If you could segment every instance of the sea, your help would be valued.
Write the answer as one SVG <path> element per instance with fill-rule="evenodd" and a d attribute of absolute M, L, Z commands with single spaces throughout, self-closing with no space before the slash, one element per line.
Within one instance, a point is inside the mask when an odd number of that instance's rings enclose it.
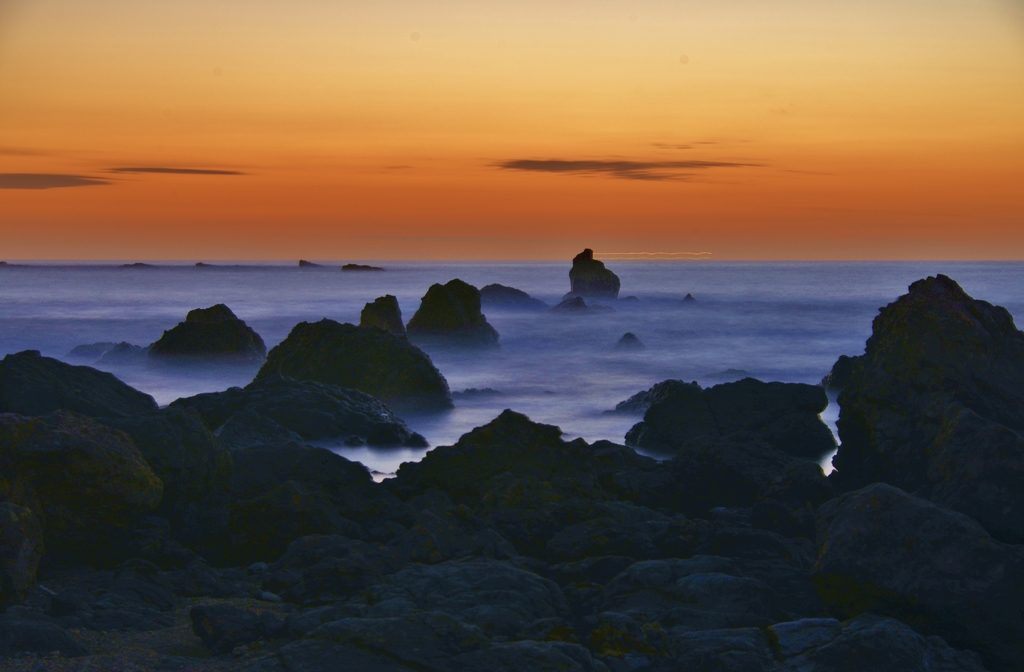
<path fill-rule="evenodd" d="M 620 300 L 597 302 L 613 307 L 612 311 L 578 314 L 489 309 L 485 316 L 501 335 L 499 349 L 455 351 L 424 347 L 455 393 L 455 410 L 439 414 L 402 416 L 411 428 L 425 436 L 431 447 L 453 444 L 463 434 L 490 421 L 507 407 L 562 429 L 566 438 L 620 441 L 639 417 L 608 413 L 619 401 L 670 377 L 710 386 L 749 376 L 763 380 L 819 384 L 840 354 L 860 355 L 879 309 L 906 292 L 911 282 L 940 272 L 954 278 L 972 296 L 1006 307 L 1014 315 L 1024 315 L 1024 262 L 794 262 L 614 261 L 607 264 L 621 279 Z M 147 262 L 152 265 L 123 267 L 124 262 L 18 262 L 0 266 L 0 356 L 28 349 L 69 362 L 66 354 L 78 345 L 107 341 L 148 345 L 184 318 L 189 309 L 223 303 L 260 334 L 270 349 L 282 341 L 297 322 L 325 319 L 357 323 L 364 304 L 387 293 L 397 296 L 405 321 L 411 318 L 428 286 L 458 278 L 478 287 L 493 283 L 515 287 L 554 306 L 569 289 L 569 262 L 364 262 L 384 267 L 384 272 L 341 272 L 344 260 L 301 269 L 295 262 Z M 135 365 L 100 366 L 165 405 L 178 398 L 250 383 L 257 368 L 212 366 L 181 369 Z M 428 449 L 325 446 L 387 477 L 403 462 L 420 460 Z M 647 349 L 625 352 L 614 347 L 626 331 L 637 335 Z M 833 399 L 821 418 L 835 430 L 838 409 Z M 468 389 L 491 389 L 489 394 L 458 394 Z M 829 471 L 831 455 L 821 463 Z"/>

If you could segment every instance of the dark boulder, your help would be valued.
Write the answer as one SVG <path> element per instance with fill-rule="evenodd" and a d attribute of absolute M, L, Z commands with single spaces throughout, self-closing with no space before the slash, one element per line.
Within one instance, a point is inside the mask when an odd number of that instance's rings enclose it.
<path fill-rule="evenodd" d="M 202 641 L 205 646 L 217 653 L 231 651 L 234 647 L 256 641 L 264 636 L 263 624 L 258 613 L 226 604 L 196 605 L 190 609 L 190 617 L 193 631 Z"/>
<path fill-rule="evenodd" d="M 830 372 L 821 380 L 821 385 L 827 392 L 837 394 L 845 388 L 849 381 L 852 375 L 854 365 L 859 358 L 845 355 L 840 355 Z"/>
<path fill-rule="evenodd" d="M 616 405 L 614 412 L 644 415 L 650 407 L 657 402 L 675 395 L 675 394 L 686 395 L 690 389 L 695 387 L 699 389 L 697 382 L 689 383 L 679 380 L 669 379 L 656 384 L 650 389 L 637 393 Z"/>
<path fill-rule="evenodd" d="M 0 615 L 0 658 L 9 658 L 21 654 L 30 654 L 34 657 L 45 656 L 57 650 L 64 658 L 72 658 L 87 655 L 88 651 L 72 637 L 70 633 L 59 625 L 55 620 L 40 614 L 36 614 L 20 607 L 15 607 Z"/>
<path fill-rule="evenodd" d="M 296 441 L 346 441 L 358 436 L 359 442 L 371 445 L 424 447 L 426 443 L 422 436 L 413 432 L 380 400 L 366 393 L 312 380 L 297 380 L 277 375 L 270 375 L 258 378 L 244 388 L 230 388 L 224 392 L 204 393 L 172 402 L 171 408 L 192 408 L 199 412 L 207 426 L 232 450 L 249 446 Z"/>
<path fill-rule="evenodd" d="M 572 267 L 569 273 L 572 293 L 583 296 L 614 299 L 618 297 L 620 286 L 620 280 L 616 274 L 605 268 L 604 263 L 593 258 L 593 251 L 589 248 L 574 257 Z"/>
<path fill-rule="evenodd" d="M 527 310 L 532 311 L 543 310 L 547 308 L 547 304 L 540 300 L 532 297 L 528 293 L 515 288 L 498 284 L 489 284 L 480 289 L 481 305 L 485 308 L 491 308 L 513 310 Z"/>
<path fill-rule="evenodd" d="M 371 486 L 373 481 L 367 469 L 360 463 L 351 461 L 327 449 L 297 444 L 274 446 L 258 446 L 234 451 L 234 470 L 231 480 L 232 494 L 235 499 L 248 499 L 266 492 L 286 481 L 294 481 L 308 487 L 328 493 Z"/>
<path fill-rule="evenodd" d="M 342 265 L 341 270 L 345 272 L 364 272 L 368 271 L 373 272 L 386 270 L 383 268 L 370 265 L 366 265 L 351 263 Z"/>
<path fill-rule="evenodd" d="M 823 504 L 818 511 L 818 544 L 821 552 L 813 571 L 814 582 L 829 612 L 841 620 L 868 612 L 895 617 L 926 636 L 940 636 L 955 648 L 977 651 L 991 670 L 1017 670 L 1024 653 L 1024 548 L 996 542 L 975 520 L 885 484 L 875 484 Z"/>
<path fill-rule="evenodd" d="M 162 501 L 154 513 L 170 521 L 172 537 L 189 546 L 201 550 L 225 530 L 232 471 L 232 455 L 203 423 L 199 414 L 193 409 L 174 407 L 138 416 L 100 419 L 105 424 L 125 432 L 164 485 Z"/>
<path fill-rule="evenodd" d="M 323 265 L 305 260 L 301 259 L 298 262 L 298 268 L 318 268 L 323 267 Z"/>
<path fill-rule="evenodd" d="M 311 380 L 347 388 L 353 388 L 371 395 L 400 410 L 445 410 L 453 407 L 447 382 L 424 352 L 404 339 L 378 329 L 366 329 L 325 319 L 315 323 L 299 322 L 283 342 L 271 350 L 265 363 L 256 376 L 257 383 L 275 375 L 290 377 L 299 380 Z"/>
<path fill-rule="evenodd" d="M 224 304 L 218 304 L 208 308 L 189 311 L 184 322 L 167 331 L 150 347 L 149 354 L 150 358 L 182 358 L 244 363 L 259 363 L 266 358 L 266 347 L 261 337 Z"/>
<path fill-rule="evenodd" d="M 40 522 L 30 509 L 10 502 L 0 502 L 0 611 L 4 610 L 11 602 L 17 602 L 24 599 L 26 592 L 35 584 L 37 568 L 43 553 L 43 534 Z"/>
<path fill-rule="evenodd" d="M 13 414 L 0 414 L 0 497 L 7 501 L 30 509 L 41 520 L 47 557 L 62 562 L 107 564 L 118 560 L 124 538 L 143 516 L 157 507 L 163 492 L 163 485 L 126 434 L 99 424 L 86 417 L 65 411 L 58 411 L 45 416 L 29 418 Z"/>
<path fill-rule="evenodd" d="M 481 310 L 481 297 L 478 289 L 458 279 L 454 279 L 444 285 L 436 284 L 432 285 L 422 299 L 420 306 L 406 327 L 410 339 L 431 343 L 470 346 L 494 347 L 498 344 L 499 337 L 497 332 L 487 321 Z"/>
<path fill-rule="evenodd" d="M 835 440 L 829 428 L 821 421 L 819 414 L 828 405 L 828 399 L 820 387 L 796 383 L 764 383 L 751 377 L 732 383 L 725 383 L 703 390 L 695 383 L 687 385 L 674 381 L 659 390 L 653 389 L 643 397 L 627 399 L 626 405 L 640 407 L 652 400 L 642 422 L 634 426 L 626 435 L 627 444 L 655 451 L 671 452 L 686 441 L 702 436 L 725 437 L 736 432 L 752 433 L 777 449 L 793 456 L 817 459 L 835 449 Z"/>
<path fill-rule="evenodd" d="M 830 478 L 843 491 L 881 480 L 919 494 L 977 518 L 996 538 L 1013 543 L 1024 542 L 1024 525 L 1018 512 L 1024 509 L 1024 443 L 1019 436 L 1024 428 L 1024 338 L 1005 309 L 971 298 L 952 280 L 942 275 L 913 283 L 908 293 L 880 311 L 863 355 L 855 359 L 849 381 L 839 396 L 841 447 L 833 461 L 836 471 Z"/>
<path fill-rule="evenodd" d="M 39 356 L 38 351 L 25 351 L 16 354 L 8 355 L 0 362 L 0 412 L 32 416 L 46 414 L 61 409 L 94 417 L 132 416 L 156 411 L 158 407 L 152 397 L 128 386 L 109 373 L 84 366 L 73 366 L 52 358 Z"/>
<path fill-rule="evenodd" d="M 406 332 L 397 298 L 391 294 L 376 298 L 372 303 L 366 303 L 361 313 L 359 327 L 364 328 L 375 327 L 392 333 L 398 336 L 403 336 Z"/>
<path fill-rule="evenodd" d="M 547 311 L 552 313 L 581 314 L 585 314 L 615 312 L 613 307 L 597 304 L 587 304 L 582 296 L 569 294 L 558 304 Z"/>
<path fill-rule="evenodd" d="M 76 346 L 64 356 L 65 358 L 89 362 L 94 362 L 102 356 L 106 352 L 119 344 L 112 342 L 98 342 L 91 344 L 85 344 Z"/>
<path fill-rule="evenodd" d="M 638 351 L 646 349 L 645 345 L 636 335 L 631 332 L 626 332 L 615 345 L 615 349 L 629 351 Z"/>
<path fill-rule="evenodd" d="M 685 302 L 693 302 L 697 300 L 692 296 L 692 294 L 691 293 L 687 293 L 683 300 Z"/>

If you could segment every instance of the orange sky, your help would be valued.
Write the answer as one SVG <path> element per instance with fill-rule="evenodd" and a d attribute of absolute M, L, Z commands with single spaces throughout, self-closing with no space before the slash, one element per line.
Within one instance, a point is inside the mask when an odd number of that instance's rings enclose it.
<path fill-rule="evenodd" d="M 1024 2 L 1017 0 L 449 0 L 434 1 L 266 0 L 0 0 L 0 258 L 223 259 L 567 258 L 584 245 L 607 251 L 711 251 L 713 259 L 1024 259 Z"/>

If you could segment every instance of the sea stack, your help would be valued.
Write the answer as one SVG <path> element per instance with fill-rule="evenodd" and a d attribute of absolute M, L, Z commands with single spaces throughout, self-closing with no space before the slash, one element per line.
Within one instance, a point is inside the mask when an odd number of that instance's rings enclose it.
<path fill-rule="evenodd" d="M 606 298 L 617 299 L 620 288 L 620 280 L 615 273 L 605 268 L 604 263 L 593 258 L 593 251 L 587 248 L 573 259 L 573 265 L 569 273 L 571 285 L 571 293 L 585 297 Z"/>
<path fill-rule="evenodd" d="M 164 332 L 161 338 L 150 347 L 149 357 L 158 359 L 181 358 L 216 360 L 227 362 L 252 363 L 262 362 L 266 357 L 266 347 L 261 337 L 224 304 L 218 304 L 204 309 L 194 309 L 188 313 L 185 320 L 172 329 Z"/>
<path fill-rule="evenodd" d="M 645 345 L 636 335 L 631 332 L 626 332 L 616 344 L 615 349 L 619 350 L 636 351 L 647 349 Z"/>
<path fill-rule="evenodd" d="M 433 284 L 422 299 L 420 307 L 407 325 L 407 330 L 410 338 L 422 342 L 457 346 L 494 347 L 498 345 L 499 334 L 487 321 L 481 310 L 480 291 L 475 287 L 456 278 L 444 285 Z"/>
<path fill-rule="evenodd" d="M 376 298 L 372 303 L 366 303 L 361 313 L 360 327 L 365 328 L 375 327 L 392 333 L 398 336 L 404 336 L 406 332 L 397 298 L 391 294 Z"/>

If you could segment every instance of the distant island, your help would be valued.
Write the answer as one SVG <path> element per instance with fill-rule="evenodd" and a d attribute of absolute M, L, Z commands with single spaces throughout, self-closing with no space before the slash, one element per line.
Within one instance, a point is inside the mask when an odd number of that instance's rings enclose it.
<path fill-rule="evenodd" d="M 350 263 L 342 266 L 341 269 L 343 271 L 383 271 L 386 269 L 380 267 Z"/>

